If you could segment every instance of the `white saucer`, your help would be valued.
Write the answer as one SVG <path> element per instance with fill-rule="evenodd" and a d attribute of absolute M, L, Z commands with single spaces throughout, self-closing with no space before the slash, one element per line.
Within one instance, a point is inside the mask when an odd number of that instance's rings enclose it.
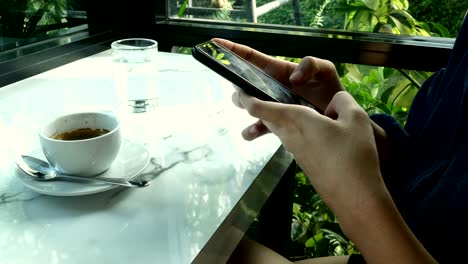
<path fill-rule="evenodd" d="M 17 177 L 25 186 L 37 192 L 44 194 L 58 196 L 72 196 L 87 195 L 101 192 L 116 188 L 117 185 L 87 181 L 79 182 L 71 182 L 59 180 L 55 181 L 38 181 L 29 176 L 17 167 L 16 173 Z M 98 176 L 117 178 L 133 178 L 142 172 L 147 166 L 150 159 L 148 151 L 144 146 L 123 140 L 120 149 L 119 153 L 112 165 L 108 170 Z M 25 154 L 45 160 L 46 159 L 40 148 Z"/>

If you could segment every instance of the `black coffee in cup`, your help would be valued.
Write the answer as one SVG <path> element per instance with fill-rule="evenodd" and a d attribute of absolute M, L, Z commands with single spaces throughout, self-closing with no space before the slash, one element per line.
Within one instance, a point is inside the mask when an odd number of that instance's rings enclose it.
<path fill-rule="evenodd" d="M 51 136 L 51 138 L 58 140 L 79 140 L 88 139 L 100 136 L 105 134 L 109 132 L 109 130 L 103 129 L 79 128 L 81 129 L 78 129 L 67 132 L 56 134 Z"/>

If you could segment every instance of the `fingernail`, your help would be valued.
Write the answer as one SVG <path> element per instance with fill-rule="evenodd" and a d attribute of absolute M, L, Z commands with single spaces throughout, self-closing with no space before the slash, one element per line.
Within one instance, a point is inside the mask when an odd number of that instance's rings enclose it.
<path fill-rule="evenodd" d="M 252 125 L 249 129 L 249 134 L 254 137 L 258 136 L 259 132 L 256 126 L 254 125 Z"/>
<path fill-rule="evenodd" d="M 293 82 L 301 82 L 303 78 L 304 75 L 302 71 L 300 70 L 295 70 L 290 77 L 290 81 Z"/>

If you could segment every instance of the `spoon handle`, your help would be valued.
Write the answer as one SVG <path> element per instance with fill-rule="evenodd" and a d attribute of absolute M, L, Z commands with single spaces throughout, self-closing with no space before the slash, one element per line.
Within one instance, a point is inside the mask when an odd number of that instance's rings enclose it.
<path fill-rule="evenodd" d="M 117 178 L 95 177 L 83 177 L 67 175 L 57 175 L 57 178 L 71 179 L 75 180 L 86 181 L 94 181 L 112 184 L 128 187 L 137 188 L 145 187 L 149 185 L 149 182 L 145 180 L 129 180 L 122 178 Z"/>

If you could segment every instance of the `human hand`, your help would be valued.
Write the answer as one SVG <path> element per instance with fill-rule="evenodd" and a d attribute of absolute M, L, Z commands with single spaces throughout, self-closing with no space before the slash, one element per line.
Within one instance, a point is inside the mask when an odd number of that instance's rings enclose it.
<path fill-rule="evenodd" d="M 380 173 L 379 157 L 377 151 L 374 125 L 366 113 L 347 92 L 338 92 L 333 97 L 322 115 L 313 109 L 303 106 L 263 101 L 247 95 L 240 90 L 233 95 L 233 103 L 245 109 L 253 116 L 259 118 L 266 128 L 279 137 L 286 149 L 291 152 L 323 200 L 332 210 L 337 217 L 344 232 L 356 244 L 368 263 L 435 263 L 435 261 L 419 242 L 403 220 L 391 198 Z"/>
<path fill-rule="evenodd" d="M 305 98 L 313 104 L 322 110 L 326 108 L 331 99 L 336 92 L 344 90 L 334 65 L 329 61 L 316 58 L 310 56 L 303 58 L 300 64 L 289 62 L 271 57 L 244 45 L 237 44 L 227 40 L 215 38 L 214 41 L 231 50 L 238 55 L 258 67 L 283 84 Z M 263 125 L 261 121 L 258 122 L 246 128 L 243 132 L 243 137 L 248 140 L 252 140 L 270 131 Z"/>
<path fill-rule="evenodd" d="M 361 206 L 383 194 L 388 194 L 380 174 L 379 161 L 370 119 L 365 112 L 347 92 L 340 92 L 335 95 L 322 115 L 316 111 L 307 107 L 262 101 L 247 95 L 242 91 L 238 91 L 233 96 L 233 102 L 238 106 L 247 110 L 249 114 L 260 119 L 270 131 L 277 135 L 287 150 L 291 152 L 322 198 L 330 207 L 340 219 L 350 219 L 349 213 L 355 213 Z"/>

